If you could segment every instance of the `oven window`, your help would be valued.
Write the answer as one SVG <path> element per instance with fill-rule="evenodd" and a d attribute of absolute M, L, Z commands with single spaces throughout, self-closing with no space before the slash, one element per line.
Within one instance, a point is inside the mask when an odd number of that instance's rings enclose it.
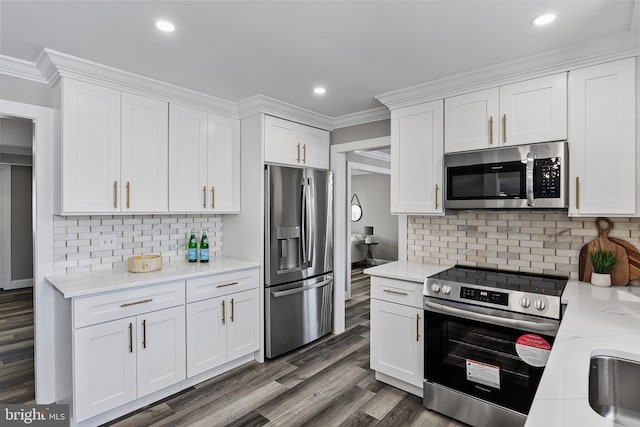
<path fill-rule="evenodd" d="M 529 365 L 518 356 L 515 345 L 518 338 L 529 332 L 433 313 L 426 311 L 425 316 L 425 378 L 430 381 L 477 397 L 511 409 L 524 414 L 528 413 L 544 368 Z M 543 336 L 549 343 L 553 344 L 553 337 Z M 474 379 L 473 375 L 479 375 L 480 379 Z"/>
<path fill-rule="evenodd" d="M 479 165 L 452 167 L 447 167 L 447 195 L 449 200 L 497 199 L 515 199 L 526 198 L 525 179 L 526 165 L 519 161 L 509 162 Z"/>

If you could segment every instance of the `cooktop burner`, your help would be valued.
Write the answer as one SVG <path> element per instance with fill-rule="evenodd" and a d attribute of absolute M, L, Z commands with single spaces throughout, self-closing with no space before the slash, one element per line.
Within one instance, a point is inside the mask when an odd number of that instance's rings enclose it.
<path fill-rule="evenodd" d="M 534 294 L 542 294 L 554 296 L 561 296 L 568 279 L 562 276 L 536 274 L 470 267 L 460 266 L 456 266 L 429 277 L 442 280 L 463 284 L 474 285 L 499 289 L 519 291 Z"/>

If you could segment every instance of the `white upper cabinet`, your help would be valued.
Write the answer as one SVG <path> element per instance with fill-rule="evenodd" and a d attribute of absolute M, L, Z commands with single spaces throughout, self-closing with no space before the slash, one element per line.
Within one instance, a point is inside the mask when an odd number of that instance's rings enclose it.
<path fill-rule="evenodd" d="M 207 209 L 206 199 L 207 195 L 207 148 L 208 116 L 206 112 L 182 106 L 171 104 L 170 108 L 169 123 L 169 211 L 202 212 Z"/>
<path fill-rule="evenodd" d="M 240 211 L 240 124 L 239 120 L 208 114 L 208 169 L 207 177 L 209 192 L 209 210 L 220 213 L 224 212 L 231 213 Z"/>
<path fill-rule="evenodd" d="M 121 156 L 121 179 L 120 204 L 122 212 L 166 212 L 168 208 L 168 103 L 122 92 L 122 133 Z"/>
<path fill-rule="evenodd" d="M 567 139 L 567 72 L 529 80 L 500 87 L 500 119 L 501 123 L 500 138 L 501 145 L 512 145 L 561 140 Z"/>
<path fill-rule="evenodd" d="M 62 144 L 61 149 L 62 213 L 109 212 L 116 212 L 120 211 L 119 196 L 121 190 L 120 173 L 120 145 L 121 93 L 115 90 L 69 79 L 62 79 Z"/>
<path fill-rule="evenodd" d="M 456 152 L 501 146 L 499 142 L 499 88 L 490 89 L 445 99 L 445 152 Z"/>
<path fill-rule="evenodd" d="M 391 212 L 398 214 L 404 213 L 411 214 L 443 214 L 442 200 L 443 160 L 443 100 L 391 110 Z"/>
<path fill-rule="evenodd" d="M 618 61 L 575 70 L 569 73 L 569 140 L 570 162 L 570 203 L 569 214 L 573 216 L 620 215 L 625 216 L 636 215 L 636 115 L 635 58 L 630 58 Z"/>
<path fill-rule="evenodd" d="M 192 108 L 171 104 L 169 119 L 170 123 L 169 142 L 169 210 L 173 212 L 239 212 L 240 199 L 239 195 L 240 163 L 239 120 L 221 117 Z"/>
<path fill-rule="evenodd" d="M 264 124 L 265 162 L 275 163 L 298 166 L 305 166 L 323 169 L 329 169 L 329 146 L 330 142 L 329 133 L 330 132 L 266 115 Z"/>

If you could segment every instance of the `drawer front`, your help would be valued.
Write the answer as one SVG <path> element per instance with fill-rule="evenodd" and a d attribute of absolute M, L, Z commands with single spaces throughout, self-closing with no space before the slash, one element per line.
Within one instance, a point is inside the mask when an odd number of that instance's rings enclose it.
<path fill-rule="evenodd" d="M 82 298 L 75 298 L 73 302 L 74 316 L 74 327 L 76 328 L 104 322 L 180 305 L 185 304 L 185 281 L 175 281 L 169 283 L 104 294 Z"/>
<path fill-rule="evenodd" d="M 256 288 L 259 286 L 259 273 L 257 268 L 244 270 L 221 274 L 212 275 L 196 279 L 187 280 L 187 289 L 186 294 L 188 304 L 189 303 L 215 297 L 223 296 L 233 293 Z"/>
<path fill-rule="evenodd" d="M 423 287 L 421 283 L 393 279 L 371 276 L 371 297 L 380 300 L 392 302 L 401 304 L 417 308 L 423 308 Z"/>

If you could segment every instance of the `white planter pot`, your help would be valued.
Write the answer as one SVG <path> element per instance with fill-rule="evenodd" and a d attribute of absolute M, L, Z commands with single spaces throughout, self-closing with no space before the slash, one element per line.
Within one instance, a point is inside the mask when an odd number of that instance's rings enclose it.
<path fill-rule="evenodd" d="M 603 287 L 607 287 L 611 286 L 611 278 L 610 274 L 602 274 L 593 272 L 591 278 L 591 284 L 595 286 Z"/>

